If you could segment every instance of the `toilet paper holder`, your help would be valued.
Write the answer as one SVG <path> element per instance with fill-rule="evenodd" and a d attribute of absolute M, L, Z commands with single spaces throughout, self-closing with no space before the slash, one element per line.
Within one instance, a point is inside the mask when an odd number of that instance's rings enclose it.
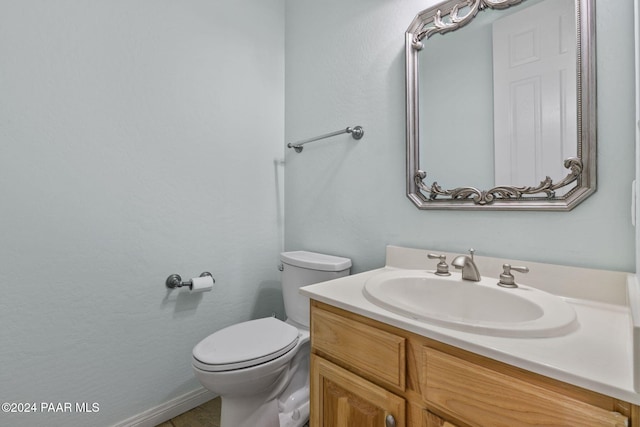
<path fill-rule="evenodd" d="M 173 289 L 188 286 L 191 290 L 193 285 L 192 280 L 188 280 L 183 283 L 181 276 L 177 274 L 173 274 L 168 276 L 165 282 L 167 288 Z M 199 277 L 206 277 L 208 276 L 212 278 L 214 284 L 215 284 L 215 280 L 210 272 L 203 272 Z"/>

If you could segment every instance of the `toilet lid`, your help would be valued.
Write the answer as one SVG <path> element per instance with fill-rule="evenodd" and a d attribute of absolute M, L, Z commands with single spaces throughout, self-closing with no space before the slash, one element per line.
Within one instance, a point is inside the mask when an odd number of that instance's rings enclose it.
<path fill-rule="evenodd" d="M 239 323 L 220 330 L 210 335 L 195 346 L 193 350 L 193 356 L 197 362 L 198 368 L 209 371 L 224 371 L 245 368 L 270 361 L 290 351 L 298 343 L 298 329 L 284 322 L 272 317 L 268 317 Z"/>

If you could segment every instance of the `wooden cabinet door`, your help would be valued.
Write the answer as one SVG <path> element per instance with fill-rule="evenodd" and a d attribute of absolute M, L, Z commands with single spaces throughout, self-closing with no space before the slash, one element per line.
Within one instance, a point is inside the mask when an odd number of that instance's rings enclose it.
<path fill-rule="evenodd" d="M 311 358 L 311 412 L 310 427 L 406 427 L 405 418 L 405 400 L 398 396 L 312 353 Z"/>
<path fill-rule="evenodd" d="M 457 427 L 452 423 L 446 421 L 440 417 L 428 411 L 424 411 L 423 424 L 422 422 L 423 427 Z"/>

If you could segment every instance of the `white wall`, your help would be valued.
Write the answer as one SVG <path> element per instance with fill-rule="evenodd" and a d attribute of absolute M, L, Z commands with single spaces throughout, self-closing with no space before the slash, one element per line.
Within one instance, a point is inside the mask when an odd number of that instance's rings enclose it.
<path fill-rule="evenodd" d="M 0 426 L 108 426 L 199 388 L 190 366 L 191 349 L 198 341 L 215 330 L 238 321 L 282 311 L 277 264 L 282 245 L 282 198 L 284 122 L 284 4 L 283 0 L 217 1 L 192 0 L 172 1 L 0 0 L 0 285 L 0 402 L 98 402 L 98 414 L 0 414 Z M 171 273 L 194 277 L 208 269 L 218 281 L 211 293 L 194 295 L 165 291 L 164 280 Z"/>
<path fill-rule="evenodd" d="M 635 133 L 635 182 L 636 180 L 635 191 L 636 203 L 634 207 L 635 211 L 636 231 L 636 250 L 635 259 L 636 273 L 640 272 L 640 206 L 637 204 L 640 199 L 640 0 L 634 0 L 634 19 L 635 63 L 635 118 L 636 122 Z"/>
<path fill-rule="evenodd" d="M 631 224 L 630 203 L 631 183 L 634 177 L 633 3 L 596 0 L 598 101 L 598 191 L 571 212 L 497 212 L 419 211 L 405 196 L 405 150 L 404 33 L 417 13 L 437 2 L 420 0 L 292 0 L 287 2 L 286 39 L 286 140 L 291 141 L 347 126 L 363 125 L 365 137 L 357 143 L 346 136 L 311 145 L 300 155 L 287 150 L 285 247 L 289 250 L 302 248 L 352 257 L 355 272 L 384 265 L 385 245 L 440 248 L 444 251 L 462 252 L 473 246 L 481 255 L 626 271 L 635 270 L 634 230 Z M 468 64 L 469 78 L 473 78 L 473 66 Z"/>

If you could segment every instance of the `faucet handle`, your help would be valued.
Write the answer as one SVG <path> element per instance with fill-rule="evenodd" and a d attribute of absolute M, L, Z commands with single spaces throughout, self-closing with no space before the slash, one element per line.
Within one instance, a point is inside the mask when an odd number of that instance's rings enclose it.
<path fill-rule="evenodd" d="M 434 254 L 430 253 L 426 255 L 430 259 L 438 259 L 441 261 L 437 264 L 437 268 L 435 273 L 433 274 L 440 276 L 450 276 L 449 268 L 446 262 L 446 255 L 442 254 Z"/>
<path fill-rule="evenodd" d="M 529 268 L 525 266 L 520 267 L 516 266 L 512 266 L 509 264 L 503 264 L 503 272 L 500 276 L 500 281 L 499 279 L 498 285 L 502 287 L 513 288 L 519 287 L 515 282 L 515 278 L 511 272 L 513 270 L 521 273 L 525 273 L 529 272 Z"/>

